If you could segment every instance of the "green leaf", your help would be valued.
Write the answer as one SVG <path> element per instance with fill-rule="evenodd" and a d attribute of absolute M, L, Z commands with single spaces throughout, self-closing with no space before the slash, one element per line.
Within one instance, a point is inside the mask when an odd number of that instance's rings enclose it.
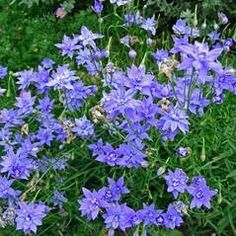
<path fill-rule="evenodd" d="M 228 174 L 227 177 L 227 178 L 236 177 L 236 170 L 234 170 Z"/>

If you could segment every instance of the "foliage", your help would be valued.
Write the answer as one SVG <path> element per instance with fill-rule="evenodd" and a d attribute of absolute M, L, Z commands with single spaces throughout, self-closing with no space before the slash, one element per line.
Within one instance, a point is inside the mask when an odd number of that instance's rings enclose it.
<path fill-rule="evenodd" d="M 197 6 L 198 12 L 198 14 L 201 20 L 208 19 L 214 20 L 214 15 L 219 11 L 225 12 L 230 17 L 232 22 L 235 21 L 236 9 L 236 7 L 234 3 L 234 0 L 202 0 L 198 1 L 194 0 L 192 1 L 178 0 L 146 0 L 144 4 L 146 5 L 147 9 L 148 12 L 152 12 L 154 8 L 156 12 L 161 14 L 161 18 L 165 18 L 164 22 L 168 23 L 173 22 L 173 20 L 180 16 L 183 12 L 188 12 L 188 15 L 192 13 L 194 13 L 194 10 Z"/>

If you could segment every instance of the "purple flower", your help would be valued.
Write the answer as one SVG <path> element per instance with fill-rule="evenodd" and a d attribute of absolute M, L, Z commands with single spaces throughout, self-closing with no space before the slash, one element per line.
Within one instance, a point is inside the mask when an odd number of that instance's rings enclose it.
<path fill-rule="evenodd" d="M 92 10 L 97 14 L 101 14 L 103 10 L 103 3 L 99 0 L 95 0 L 94 3 L 93 7 L 92 5 Z"/>
<path fill-rule="evenodd" d="M 124 194 L 125 194 L 129 193 L 129 190 L 127 188 L 124 184 L 124 179 L 125 178 L 121 177 L 116 181 L 112 180 L 114 179 L 108 178 L 109 188 L 110 189 L 113 196 L 113 201 L 117 201 L 119 200 L 121 195 Z"/>
<path fill-rule="evenodd" d="M 220 96 L 220 97 L 224 96 L 223 94 L 223 90 L 228 90 L 235 94 L 236 94 L 236 73 L 235 69 L 228 67 L 230 68 L 225 68 L 222 74 L 218 75 L 214 80 L 214 85 L 216 96 Z"/>
<path fill-rule="evenodd" d="M 126 228 L 128 228 L 132 227 L 132 223 L 129 219 L 133 216 L 134 212 L 131 208 L 127 207 L 126 204 L 119 205 L 118 203 L 116 204 L 111 204 L 106 207 L 106 213 L 102 216 L 106 225 L 106 228 L 111 229 L 118 229 L 118 228 L 124 231 L 125 231 Z"/>
<path fill-rule="evenodd" d="M 74 54 L 74 50 L 75 51 L 81 48 L 81 47 L 82 46 L 78 45 L 79 41 L 78 37 L 75 37 L 71 38 L 65 35 L 64 36 L 62 43 L 55 44 L 56 47 L 60 49 L 61 49 L 62 55 L 63 56 L 67 55 L 70 58 L 72 58 Z"/>
<path fill-rule="evenodd" d="M 1 167 L 2 165 L 1 172 L 2 173 L 8 173 L 8 176 L 10 176 L 17 179 L 28 179 L 29 176 L 32 170 L 32 166 L 30 158 L 29 160 L 25 155 L 19 153 L 19 151 L 15 154 L 12 149 L 7 152 L 7 155 L 2 157 L 2 161 L 0 163 Z"/>
<path fill-rule="evenodd" d="M 96 160 L 101 162 L 106 163 L 111 166 L 115 166 L 120 164 L 121 159 L 117 151 L 118 150 L 116 150 L 109 144 L 107 144 L 102 147 L 102 152 L 101 152 L 97 155 Z"/>
<path fill-rule="evenodd" d="M 225 94 L 221 93 L 223 94 L 215 94 L 212 99 L 213 103 L 217 104 L 221 104 L 223 101 L 225 97 Z"/>
<path fill-rule="evenodd" d="M 144 87 L 142 91 L 144 95 L 152 96 L 154 98 L 171 98 L 173 95 L 172 89 L 170 85 L 168 84 L 160 84 L 156 81 L 153 81 L 150 86 Z"/>
<path fill-rule="evenodd" d="M 122 38 L 120 38 L 120 42 L 124 45 L 128 47 L 130 47 L 130 37 L 131 36 L 127 35 Z"/>
<path fill-rule="evenodd" d="M 169 58 L 169 54 L 167 50 L 163 49 L 157 49 L 157 51 L 151 55 L 153 56 L 153 57 L 157 63 L 158 64 L 163 61 L 166 60 L 170 59 Z"/>
<path fill-rule="evenodd" d="M 42 94 L 46 92 L 46 94 L 49 90 L 48 86 L 47 88 L 47 83 L 49 82 L 50 78 L 50 71 L 52 68 L 49 70 L 41 66 L 39 66 L 38 72 L 35 73 L 35 77 L 34 79 L 35 85 L 37 88 L 39 93 Z"/>
<path fill-rule="evenodd" d="M 126 90 L 125 87 L 120 86 L 118 89 L 112 90 L 109 94 L 104 96 L 102 103 L 103 108 L 104 108 L 107 113 L 109 118 L 111 119 L 115 119 L 118 115 L 122 114 L 125 116 L 129 117 L 131 112 L 136 108 L 139 103 L 139 101 L 134 99 L 134 91 L 130 89 L 131 90 Z"/>
<path fill-rule="evenodd" d="M 92 85 L 86 87 L 82 81 L 79 81 L 73 84 L 73 90 L 66 90 L 65 93 L 65 99 L 63 100 L 64 106 L 66 106 L 70 111 L 79 110 L 83 105 L 85 100 L 90 96 L 96 93 L 97 91 L 97 87 Z"/>
<path fill-rule="evenodd" d="M 64 202 L 65 204 L 68 200 L 64 195 L 65 193 L 64 192 L 60 192 L 56 190 L 53 192 L 53 195 L 51 199 L 51 203 L 52 202 L 54 206 L 58 206 L 61 210 Z"/>
<path fill-rule="evenodd" d="M 96 156 L 104 153 L 103 150 L 103 146 L 105 145 L 102 139 L 99 139 L 96 144 L 92 144 L 88 145 L 89 149 L 92 150 L 93 154 L 93 156 Z"/>
<path fill-rule="evenodd" d="M 191 30 L 186 24 L 185 20 L 181 19 L 178 19 L 176 23 L 172 28 L 175 34 L 179 35 L 183 35 L 187 34 L 187 35 L 189 34 Z"/>
<path fill-rule="evenodd" d="M 0 123 L 5 125 L 6 128 L 11 127 L 18 126 L 23 124 L 22 117 L 21 118 L 19 110 L 10 109 L 8 110 L 4 108 L 0 112 Z"/>
<path fill-rule="evenodd" d="M 174 47 L 170 50 L 170 53 L 177 53 L 182 51 L 181 48 L 181 46 L 189 45 L 189 37 L 186 35 L 182 37 L 175 37 L 174 35 L 173 39 L 174 43 Z"/>
<path fill-rule="evenodd" d="M 81 35 L 78 36 L 78 38 L 81 42 L 82 41 L 83 46 L 91 46 L 92 48 L 96 48 L 96 45 L 94 41 L 95 39 L 99 39 L 103 38 L 103 35 L 95 33 L 94 33 L 87 28 L 88 27 L 82 26 L 81 31 Z"/>
<path fill-rule="evenodd" d="M 127 134 L 126 138 L 131 144 L 134 143 L 135 147 L 140 148 L 138 149 L 142 149 L 144 148 L 144 144 L 141 142 L 145 139 L 149 139 L 150 141 L 150 138 L 147 132 L 148 132 L 149 128 L 149 125 L 145 124 L 145 125 L 140 124 L 139 122 L 135 122 L 134 124 L 128 124 L 126 123 L 122 128 Z M 147 162 L 142 163 L 143 164 Z"/>
<path fill-rule="evenodd" d="M 55 63 L 54 61 L 48 58 L 44 58 L 42 62 L 41 61 L 42 66 L 46 69 L 52 69 L 52 68 Z"/>
<path fill-rule="evenodd" d="M 130 25 L 135 24 L 135 17 L 132 13 L 128 12 L 128 13 L 124 15 L 125 26 L 129 26 Z"/>
<path fill-rule="evenodd" d="M 16 97 L 17 102 L 15 104 L 16 107 L 19 108 L 19 113 L 20 111 L 21 115 L 28 115 L 32 113 L 34 109 L 33 106 L 35 102 L 36 97 L 32 97 L 31 94 L 31 92 L 23 91 L 21 91 L 19 97 Z"/>
<path fill-rule="evenodd" d="M 64 89 L 73 90 L 74 88 L 72 84 L 74 82 L 78 79 L 75 74 L 75 71 L 71 70 L 69 67 L 69 65 L 64 65 L 62 66 L 58 66 L 57 70 L 52 73 L 52 79 L 47 84 L 48 87 L 52 87 L 55 89 L 53 90 Z"/>
<path fill-rule="evenodd" d="M 92 51 L 85 47 L 85 48 L 79 50 L 78 54 L 76 58 L 77 65 L 85 65 L 89 63 L 91 63 L 92 59 Z"/>
<path fill-rule="evenodd" d="M 180 108 L 171 108 L 166 112 L 164 112 L 158 123 L 158 127 L 163 131 L 168 131 L 172 133 L 174 133 L 178 131 L 182 131 L 185 134 L 189 129 L 189 124 L 188 117 L 184 111 L 179 109 Z"/>
<path fill-rule="evenodd" d="M 0 80 L 3 79 L 4 79 L 4 78 L 7 74 L 7 68 L 6 67 L 2 67 L 0 64 Z"/>
<path fill-rule="evenodd" d="M 176 152 L 179 157 L 184 157 L 188 156 L 190 152 L 190 148 L 186 147 L 188 148 L 184 147 L 179 147 Z"/>
<path fill-rule="evenodd" d="M 117 150 L 116 150 L 117 152 L 120 156 L 121 157 L 119 165 L 125 166 L 129 168 L 133 168 L 131 167 L 137 168 L 141 166 L 146 166 L 147 164 L 147 163 L 144 158 L 147 156 L 133 145 L 125 144 L 121 144 Z"/>
<path fill-rule="evenodd" d="M 141 27 L 142 28 L 148 32 L 149 32 L 153 35 L 157 34 L 156 33 L 156 29 L 157 21 L 156 22 L 155 17 L 154 14 L 151 18 L 147 18 L 147 19 L 144 18 L 142 22 Z"/>
<path fill-rule="evenodd" d="M 37 226 L 38 226 L 42 225 L 42 221 L 45 216 L 46 216 L 48 209 L 44 204 L 40 203 L 36 204 L 32 203 L 27 204 L 23 202 L 19 202 L 18 208 L 16 211 L 16 216 L 17 214 L 16 220 L 17 230 L 24 230 L 22 231 L 26 234 L 29 234 L 32 230 L 35 234 L 37 230 Z"/>
<path fill-rule="evenodd" d="M 71 130 L 74 132 L 75 132 L 78 137 L 83 138 L 90 138 L 94 136 L 94 127 L 90 120 L 87 119 L 86 116 L 84 116 L 78 119 L 75 119 L 75 127 Z"/>
<path fill-rule="evenodd" d="M 223 45 L 222 45 L 225 51 L 228 52 L 230 51 L 230 49 L 234 44 L 234 40 L 230 38 L 226 39 L 221 41 Z"/>
<path fill-rule="evenodd" d="M 5 199 L 14 198 L 18 196 L 20 192 L 21 191 L 16 191 L 10 186 L 13 184 L 14 180 L 10 180 L 5 177 L 0 177 L 0 198 Z"/>
<path fill-rule="evenodd" d="M 217 33 L 217 31 L 212 31 L 212 32 L 208 34 L 209 38 L 211 39 L 212 43 L 214 43 L 218 40 L 220 39 L 220 33 Z"/>
<path fill-rule="evenodd" d="M 193 81 L 200 80 L 197 75 L 195 76 L 190 76 L 186 75 L 183 79 L 183 77 L 177 79 L 176 82 L 176 86 L 175 90 L 177 99 L 181 106 L 185 108 L 186 110 L 188 109 L 194 114 L 204 115 L 204 108 L 209 105 L 210 101 L 204 97 L 204 95 L 202 91 L 198 88 L 192 88 L 194 83 Z M 207 79 L 205 78 L 205 81 L 209 80 Z M 210 77 L 209 79 L 210 82 Z"/>
<path fill-rule="evenodd" d="M 51 142 L 52 142 L 54 138 L 53 131 L 50 129 L 44 128 L 40 128 L 38 131 L 36 136 L 38 141 L 39 141 L 39 145 L 43 146 L 43 145 L 47 144 L 45 145 L 51 146 Z"/>
<path fill-rule="evenodd" d="M 104 202 L 105 189 L 103 188 L 97 192 L 98 191 L 93 190 L 93 192 L 92 192 L 85 188 L 82 188 L 83 193 L 85 196 L 86 197 L 78 201 L 80 205 L 80 209 L 82 216 L 86 216 L 89 220 L 94 220 L 98 216 L 100 209 L 100 208 L 104 208 L 106 204 L 105 200 Z"/>
<path fill-rule="evenodd" d="M 145 204 L 143 204 L 143 209 L 139 210 L 138 213 L 140 217 L 140 218 L 146 226 L 157 225 L 159 226 L 163 224 L 162 212 L 164 211 L 160 210 L 156 210 L 154 204 L 152 204 L 149 206 L 148 206 Z"/>
<path fill-rule="evenodd" d="M 52 111 L 53 107 L 54 100 L 52 100 L 47 96 L 46 96 L 43 98 L 38 100 L 39 103 L 40 104 L 35 107 L 43 113 L 50 113 Z"/>
<path fill-rule="evenodd" d="M 108 54 L 107 50 L 102 50 L 96 47 L 96 44 L 92 49 L 84 48 L 79 50 L 78 57 L 77 55 L 76 60 L 78 65 L 83 65 L 86 69 L 90 75 L 95 75 L 102 70 L 102 65 L 100 60 L 108 56 Z"/>
<path fill-rule="evenodd" d="M 156 117 L 159 112 L 159 109 L 157 105 L 156 105 L 151 97 L 144 99 L 141 102 L 140 106 L 137 107 L 136 112 L 136 118 L 133 120 L 140 122 L 140 121 L 144 121 L 150 125 L 155 127 L 157 125 L 157 121 Z"/>
<path fill-rule="evenodd" d="M 17 80 L 16 84 L 20 85 L 19 88 L 19 89 L 24 90 L 30 86 L 30 84 L 32 84 L 35 80 L 36 72 L 33 71 L 33 69 L 29 69 L 31 70 L 26 70 L 19 72 L 15 73 L 15 77 L 16 75 L 18 82 Z"/>
<path fill-rule="evenodd" d="M 18 150 L 19 154 L 24 156 L 28 155 L 29 156 L 37 157 L 37 154 L 39 150 L 38 145 L 37 143 L 33 141 L 34 136 L 30 135 L 28 137 L 24 139 L 22 138 L 19 143 L 20 143 L 20 148 Z"/>
<path fill-rule="evenodd" d="M 187 190 L 193 197 L 193 198 L 190 205 L 191 208 L 200 208 L 203 206 L 207 207 L 209 210 L 211 207 L 210 200 L 213 199 L 211 198 L 217 194 L 217 190 L 211 190 L 206 184 L 206 183 L 205 179 L 201 176 L 197 176 L 192 179 L 192 183 L 191 184 L 187 189 Z"/>
<path fill-rule="evenodd" d="M 171 229 L 175 229 L 175 228 L 180 226 L 183 222 L 183 220 L 179 212 L 174 208 L 172 204 L 169 204 L 167 212 L 163 214 L 164 220 L 164 226 L 167 228 Z"/>
<path fill-rule="evenodd" d="M 153 75 L 148 73 L 146 75 L 146 70 L 144 66 L 136 67 L 138 66 L 132 65 L 130 69 L 129 67 L 127 70 L 127 74 L 128 78 L 124 84 L 132 90 L 137 90 L 142 91 L 144 87 L 150 86 L 154 79 L 154 77 Z"/>
<path fill-rule="evenodd" d="M 187 188 L 188 177 L 187 176 L 183 170 L 177 168 L 173 173 L 171 170 L 168 171 L 168 175 L 163 178 L 165 179 L 168 187 L 167 191 L 172 193 L 174 196 L 174 198 L 177 198 L 179 194 L 184 192 Z"/>
<path fill-rule="evenodd" d="M 141 15 L 139 9 L 135 14 L 134 18 L 135 16 L 135 24 L 137 25 L 141 25 L 143 23 L 144 19 Z M 152 18 L 151 17 L 149 23 L 154 21 L 152 19 Z"/>
<path fill-rule="evenodd" d="M 179 65 L 179 69 L 189 70 L 190 68 L 194 67 L 197 71 L 199 74 L 199 79 L 200 77 L 203 84 L 208 74 L 208 70 L 211 69 L 215 72 L 217 73 L 221 73 L 222 71 L 222 65 L 215 60 L 219 57 L 223 50 L 222 48 L 217 48 L 210 50 L 207 44 L 205 44 L 195 41 L 194 45 L 192 45 L 192 44 L 179 46 L 180 50 L 188 56 L 182 61 L 183 62 Z"/>

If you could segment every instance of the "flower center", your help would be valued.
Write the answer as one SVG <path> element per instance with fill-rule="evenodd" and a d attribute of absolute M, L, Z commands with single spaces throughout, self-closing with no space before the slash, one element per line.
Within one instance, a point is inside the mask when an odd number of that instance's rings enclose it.
<path fill-rule="evenodd" d="M 173 181 L 172 186 L 175 187 L 179 186 L 180 183 L 178 179 L 173 179 Z"/>
<path fill-rule="evenodd" d="M 203 198 L 204 194 L 203 194 L 202 190 L 199 190 L 196 195 L 197 198 L 199 199 Z"/>

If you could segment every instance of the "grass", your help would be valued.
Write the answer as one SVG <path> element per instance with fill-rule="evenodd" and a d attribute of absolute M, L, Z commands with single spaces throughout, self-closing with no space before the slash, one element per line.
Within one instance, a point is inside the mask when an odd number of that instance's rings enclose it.
<path fill-rule="evenodd" d="M 163 179 L 157 176 L 156 172 L 159 167 L 174 168 L 178 167 L 184 169 L 190 177 L 201 174 L 206 177 L 209 185 L 220 190 L 213 202 L 213 208 L 208 211 L 201 210 L 189 211 L 190 217 L 185 217 L 185 224 L 179 231 L 170 231 L 152 229 L 151 235 L 176 236 L 182 235 L 195 236 L 205 236 L 214 233 L 218 235 L 236 235 L 236 229 L 236 144 L 236 97 L 228 93 L 225 102 L 220 105 L 211 105 L 207 110 L 205 116 L 191 119 L 191 132 L 185 136 L 180 136 L 173 142 L 163 144 L 155 131 L 152 136 L 153 140 L 151 152 L 149 158 L 150 165 L 148 169 L 137 169 L 111 168 L 96 162 L 89 152 L 83 140 L 76 140 L 59 151 L 57 146 L 46 151 L 51 156 L 57 158 L 70 155 L 70 166 L 65 171 L 57 172 L 50 170 L 46 175 L 40 176 L 34 175 L 28 185 L 31 190 L 26 195 L 27 199 L 35 199 L 49 202 L 54 186 L 60 191 L 65 191 L 69 201 L 65 205 L 65 211 L 52 210 L 51 214 L 47 217 L 43 226 L 39 228 L 37 235 L 42 236 L 50 235 L 79 236 L 106 235 L 101 219 L 91 223 L 84 218 L 80 216 L 76 202 L 81 196 L 81 188 L 85 186 L 90 189 L 94 188 L 98 189 L 105 184 L 108 176 L 117 178 L 121 175 L 125 176 L 127 185 L 131 192 L 125 199 L 129 205 L 136 209 L 140 208 L 142 202 L 149 203 L 153 202 L 159 207 L 167 204 L 171 198 L 170 194 L 166 194 L 166 190 Z M 60 42 L 64 34 L 77 33 L 82 25 L 86 25 L 97 32 L 97 18 L 88 11 L 81 11 L 62 20 L 58 20 L 46 9 L 40 9 L 34 8 L 29 10 L 16 6 L 9 7 L 6 1 L 1 0 L 4 4 L 0 8 L 1 12 L 0 17 L 0 64 L 8 66 L 11 71 L 21 70 L 30 67 L 36 67 L 44 57 L 49 57 L 59 63 L 63 62 L 54 44 Z M 187 158 L 181 160 L 176 157 L 175 151 L 178 146 L 189 146 L 193 153 Z M 116 42 L 112 40 L 112 46 L 114 50 L 114 60 L 119 66 L 130 62 L 117 58 L 116 54 L 127 55 L 125 49 L 116 48 Z M 118 23 L 109 27 L 109 36 L 122 32 L 122 26 Z M 101 134 L 105 139 L 116 142 L 118 138 L 110 136 L 102 129 L 98 128 L 97 133 Z M 12 229 L 0 230 L 0 236 L 15 235 L 21 235 Z M 227 63 L 236 66 L 236 59 L 232 56 Z M 0 102 L 1 109 L 11 99 L 5 99 Z M 19 188 L 25 189 L 25 184 L 19 183 Z M 72 117 L 79 117 L 80 113 L 73 113 Z M 142 61 L 142 55 L 138 60 Z M 201 158 L 204 154 L 205 159 Z"/>

